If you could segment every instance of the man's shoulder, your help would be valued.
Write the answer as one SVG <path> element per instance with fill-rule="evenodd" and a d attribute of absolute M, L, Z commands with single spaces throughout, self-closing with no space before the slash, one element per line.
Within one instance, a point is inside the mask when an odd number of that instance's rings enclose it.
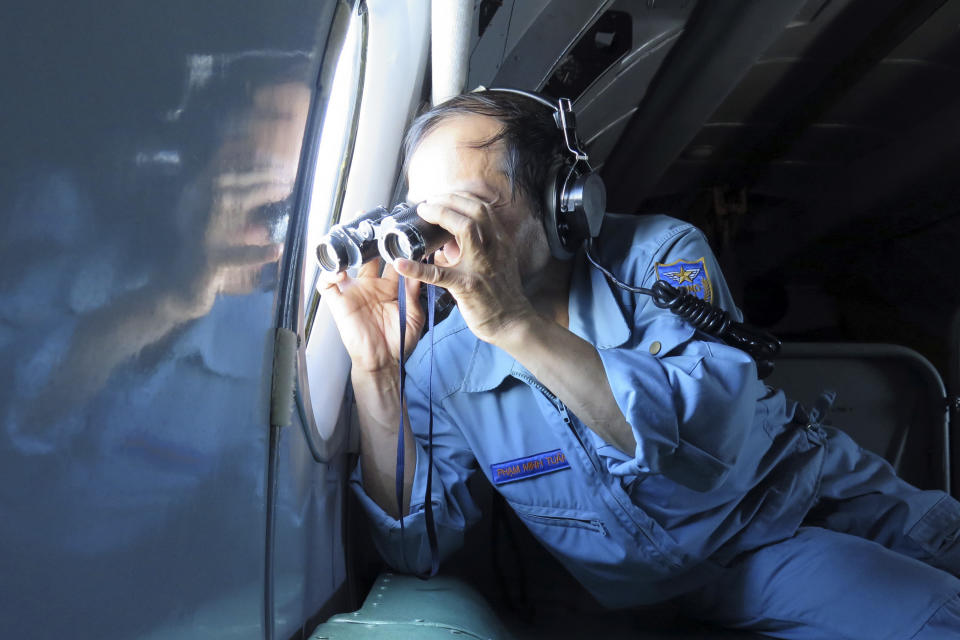
<path fill-rule="evenodd" d="M 681 239 L 692 235 L 703 236 L 693 224 L 665 215 L 606 214 L 602 229 L 595 247 L 596 253 L 600 260 L 612 270 L 638 282 L 646 276 L 650 265 L 669 253 L 671 247 Z"/>
<path fill-rule="evenodd" d="M 665 215 L 610 215 L 605 220 L 600 245 L 600 260 L 620 279 L 638 286 L 651 287 L 654 281 L 662 279 L 728 311 L 739 321 L 742 317 L 723 277 L 722 270 L 705 234 L 693 224 Z"/>
<path fill-rule="evenodd" d="M 692 224 L 667 215 L 657 214 L 634 215 L 630 214 L 606 214 L 600 236 L 601 242 L 615 250 L 627 247 L 638 250 L 646 250 L 651 253 L 676 238 L 691 232 L 698 232 L 697 228 Z"/>

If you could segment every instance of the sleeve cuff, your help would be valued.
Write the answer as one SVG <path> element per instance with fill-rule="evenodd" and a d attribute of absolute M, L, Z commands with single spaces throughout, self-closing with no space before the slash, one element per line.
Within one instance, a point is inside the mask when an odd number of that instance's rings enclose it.
<path fill-rule="evenodd" d="M 677 415 L 672 403 L 673 392 L 662 368 L 652 356 L 618 349 L 598 350 L 615 400 L 632 431 L 637 444 L 633 459 L 614 464 L 610 471 L 619 475 L 661 472 L 661 455 L 669 455 L 677 446 L 679 441 Z"/>

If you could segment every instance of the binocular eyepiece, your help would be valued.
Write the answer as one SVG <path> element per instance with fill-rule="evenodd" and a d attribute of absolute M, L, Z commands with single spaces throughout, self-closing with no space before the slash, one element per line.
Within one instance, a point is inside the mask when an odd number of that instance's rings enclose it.
<path fill-rule="evenodd" d="M 335 273 L 357 267 L 379 256 L 390 263 L 399 258 L 420 261 L 442 246 L 452 236 L 441 227 L 428 223 L 416 214 L 416 205 L 398 204 L 390 211 L 381 206 L 367 212 L 350 222 L 336 225 L 323 237 L 317 248 L 317 257 L 321 267 L 328 272 Z"/>

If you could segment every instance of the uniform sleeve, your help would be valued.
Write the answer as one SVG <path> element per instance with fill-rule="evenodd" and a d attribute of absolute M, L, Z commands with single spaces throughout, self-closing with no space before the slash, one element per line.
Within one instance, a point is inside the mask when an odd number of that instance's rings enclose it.
<path fill-rule="evenodd" d="M 613 394 L 638 443 L 633 458 L 614 464 L 610 471 L 623 476 L 660 473 L 693 490 L 708 491 L 720 486 L 736 461 L 752 424 L 757 401 L 765 393 L 762 383 L 758 382 L 755 363 L 749 355 L 697 332 L 692 326 L 669 311 L 656 308 L 651 299 L 637 305 L 629 344 L 599 351 Z M 634 265 L 638 273 L 645 273 L 647 288 L 660 276 L 672 274 L 687 288 L 731 313 L 734 320 L 742 318 L 703 234 L 688 226 L 642 259 L 650 261 L 648 266 Z M 690 276 L 698 268 L 706 272 Z"/>
<path fill-rule="evenodd" d="M 660 277 L 670 284 L 687 290 L 710 303 L 728 312 L 733 321 L 743 322 L 742 313 L 735 303 L 733 296 L 722 273 L 718 262 L 705 236 L 698 228 L 686 225 L 673 237 L 666 241 L 652 257 L 643 271 L 646 277 L 642 286 L 649 287 Z"/>
<path fill-rule="evenodd" d="M 353 473 L 351 483 L 368 516 L 375 544 L 383 559 L 397 571 L 411 573 L 423 573 L 430 569 L 430 551 L 425 522 L 424 503 L 428 464 L 427 441 L 429 408 L 427 395 L 415 383 L 412 376 L 407 377 L 407 400 L 408 412 L 416 442 L 416 466 L 411 494 L 409 512 L 404 518 L 404 533 L 401 537 L 400 521 L 389 515 L 367 495 L 362 486 L 361 473 L 362 458 Z M 432 506 L 437 532 L 441 559 L 448 556 L 462 545 L 464 531 L 479 519 L 480 514 L 465 484 L 475 466 L 475 460 L 459 430 L 448 417 L 440 404 L 435 401 L 434 411 Z"/>

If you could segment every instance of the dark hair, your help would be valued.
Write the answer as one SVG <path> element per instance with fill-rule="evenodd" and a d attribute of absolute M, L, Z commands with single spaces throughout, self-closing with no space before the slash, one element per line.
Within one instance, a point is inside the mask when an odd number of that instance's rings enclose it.
<path fill-rule="evenodd" d="M 523 196 L 530 200 L 538 216 L 542 215 L 542 208 L 547 179 L 553 169 L 562 164 L 569 153 L 566 149 L 563 137 L 553 118 L 554 111 L 526 96 L 495 90 L 484 90 L 455 96 L 419 115 L 410 126 L 405 137 L 403 151 L 405 176 L 412 155 L 424 138 L 449 119 L 463 115 L 478 115 L 491 117 L 502 125 L 501 130 L 491 138 L 478 142 L 474 148 L 485 148 L 502 141 L 504 148 L 502 169 L 508 180 L 512 197 Z"/>

